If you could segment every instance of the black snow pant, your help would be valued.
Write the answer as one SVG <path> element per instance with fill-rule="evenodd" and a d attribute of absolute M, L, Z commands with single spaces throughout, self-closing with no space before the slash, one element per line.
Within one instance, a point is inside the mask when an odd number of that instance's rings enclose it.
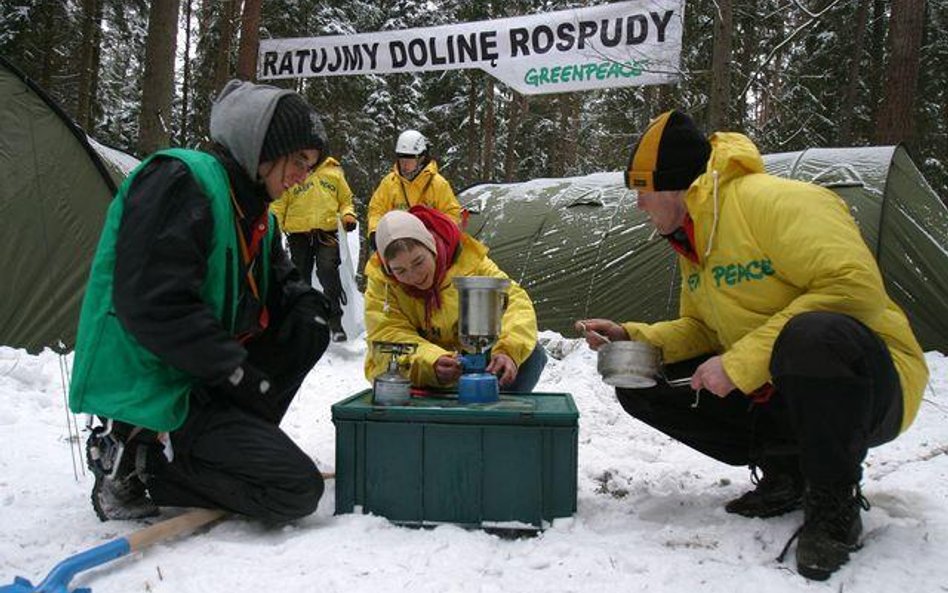
<path fill-rule="evenodd" d="M 663 384 L 647 389 L 617 389 L 617 397 L 627 413 L 677 440 L 713 458 L 728 464 L 799 468 L 807 482 L 831 485 L 859 483 L 867 449 L 894 439 L 900 432 L 903 409 L 900 380 L 887 347 L 875 333 L 850 316 L 827 312 L 807 312 L 791 319 L 778 336 L 771 355 L 770 370 L 775 389 L 769 400 L 757 404 L 738 390 L 720 398 L 706 391 L 696 395 L 689 387 L 673 388 Z M 706 357 L 666 366 L 667 378 L 689 377 Z"/>
<path fill-rule="evenodd" d="M 182 427 L 170 434 L 175 458 L 169 463 L 156 446 L 150 450 L 146 467 L 146 484 L 152 500 L 160 506 L 182 506 L 224 509 L 266 521 L 282 522 L 306 516 L 315 511 L 324 489 L 323 480 L 315 464 L 278 426 L 305 377 L 325 351 L 329 341 L 328 330 L 295 333 L 285 344 L 278 341 L 279 331 L 273 327 L 247 346 L 249 363 L 267 373 L 271 380 L 271 388 L 263 397 L 271 398 L 277 421 L 266 420 L 231 403 L 226 395 L 208 387 L 196 388 L 191 394 L 189 415 Z"/>
<path fill-rule="evenodd" d="M 290 233 L 287 239 L 292 261 L 306 283 L 312 284 L 312 275 L 315 262 L 316 274 L 323 291 L 330 303 L 329 317 L 333 327 L 337 327 L 343 313 L 342 308 L 346 298 L 342 286 L 339 271 L 341 262 L 338 241 L 335 233 L 320 231 L 304 233 Z"/>

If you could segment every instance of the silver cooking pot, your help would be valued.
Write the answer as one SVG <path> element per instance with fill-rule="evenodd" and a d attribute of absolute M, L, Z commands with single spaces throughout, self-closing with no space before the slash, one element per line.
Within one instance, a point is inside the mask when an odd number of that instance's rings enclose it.
<path fill-rule="evenodd" d="M 645 342 L 627 340 L 611 342 L 602 345 L 597 352 L 597 369 L 604 382 L 614 387 L 627 388 L 647 388 L 655 386 L 662 369 L 662 357 L 659 349 Z"/>

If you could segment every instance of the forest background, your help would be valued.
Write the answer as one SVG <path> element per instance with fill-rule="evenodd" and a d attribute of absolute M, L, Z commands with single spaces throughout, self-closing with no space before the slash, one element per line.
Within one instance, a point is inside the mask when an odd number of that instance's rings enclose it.
<path fill-rule="evenodd" d="M 935 191 L 948 201 L 948 0 L 687 0 L 679 84 L 535 96 L 523 96 L 478 70 L 317 78 L 275 82 L 302 92 L 321 112 L 330 138 L 330 152 L 341 160 L 358 202 L 364 207 L 379 180 L 392 166 L 395 137 L 405 128 L 420 128 L 433 142 L 433 155 L 456 190 L 484 181 L 515 181 L 625 169 L 631 144 L 653 115 L 676 106 L 690 113 L 706 131 L 735 130 L 748 134 L 765 154 L 820 147 L 905 144 Z M 87 133 L 104 143 L 140 157 L 165 146 L 205 147 L 211 101 L 229 78 L 254 79 L 259 38 L 308 37 L 424 27 L 529 14 L 600 3 L 551 0 L 467 1 L 253 0 L 0 0 L 0 53 L 46 89 Z"/>

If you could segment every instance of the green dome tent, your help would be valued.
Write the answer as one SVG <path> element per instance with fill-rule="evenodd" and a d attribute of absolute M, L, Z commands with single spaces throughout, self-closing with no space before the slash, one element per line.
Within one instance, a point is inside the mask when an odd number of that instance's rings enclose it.
<path fill-rule="evenodd" d="M 571 335 L 574 320 L 593 317 L 652 322 L 677 316 L 679 275 L 674 253 L 664 240 L 651 237 L 652 229 L 645 214 L 635 209 L 635 194 L 625 189 L 621 173 L 600 173 L 582 177 L 534 180 L 522 183 L 477 185 L 460 192 L 459 199 L 471 214 L 468 231 L 491 247 L 491 256 L 499 266 L 527 289 L 535 303 L 540 327 Z M 838 193 L 848 204 L 881 268 L 889 294 L 906 312 L 923 347 L 948 352 L 948 209 L 926 182 L 903 147 L 893 146 L 840 149 L 817 149 L 764 156 L 766 170 L 777 175 L 819 183 Z"/>
<path fill-rule="evenodd" d="M 47 346 L 59 351 L 70 350 L 74 343 L 79 310 L 89 268 L 109 201 L 135 159 L 91 141 L 39 87 L 4 59 L 0 58 L 0 212 L 0 236 L 4 243 L 0 265 L 0 344 L 23 348 L 35 352 Z"/>

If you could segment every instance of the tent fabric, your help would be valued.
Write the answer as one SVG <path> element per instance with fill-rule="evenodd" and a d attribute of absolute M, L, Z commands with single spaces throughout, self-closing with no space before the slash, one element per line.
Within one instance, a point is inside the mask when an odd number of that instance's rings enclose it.
<path fill-rule="evenodd" d="M 646 215 L 635 208 L 635 193 L 625 189 L 621 172 L 557 179 L 539 179 L 521 183 L 476 185 L 459 193 L 459 201 L 470 213 L 468 231 L 490 247 L 492 259 L 531 294 L 536 308 L 540 327 L 572 336 L 574 320 L 591 317 L 650 322 L 677 317 L 679 280 L 676 255 L 664 240 L 654 236 Z M 948 232 L 948 209 L 926 182 L 903 147 L 893 146 L 839 149 L 817 149 L 764 156 L 765 165 L 769 173 L 821 184 L 836 192 L 848 203 L 869 247 L 876 256 L 890 295 L 906 312 L 923 348 L 948 352 Z"/>
<path fill-rule="evenodd" d="M 84 134 L 40 88 L 12 65 L 0 58 L 0 180 L 0 239 L 4 256 L 0 262 L 0 304 L 0 344 L 23 348 L 35 353 L 47 346 L 61 352 L 70 350 L 74 344 L 79 310 L 90 265 L 106 210 L 118 183 L 124 176 L 124 168 L 104 159 L 92 149 Z"/>

